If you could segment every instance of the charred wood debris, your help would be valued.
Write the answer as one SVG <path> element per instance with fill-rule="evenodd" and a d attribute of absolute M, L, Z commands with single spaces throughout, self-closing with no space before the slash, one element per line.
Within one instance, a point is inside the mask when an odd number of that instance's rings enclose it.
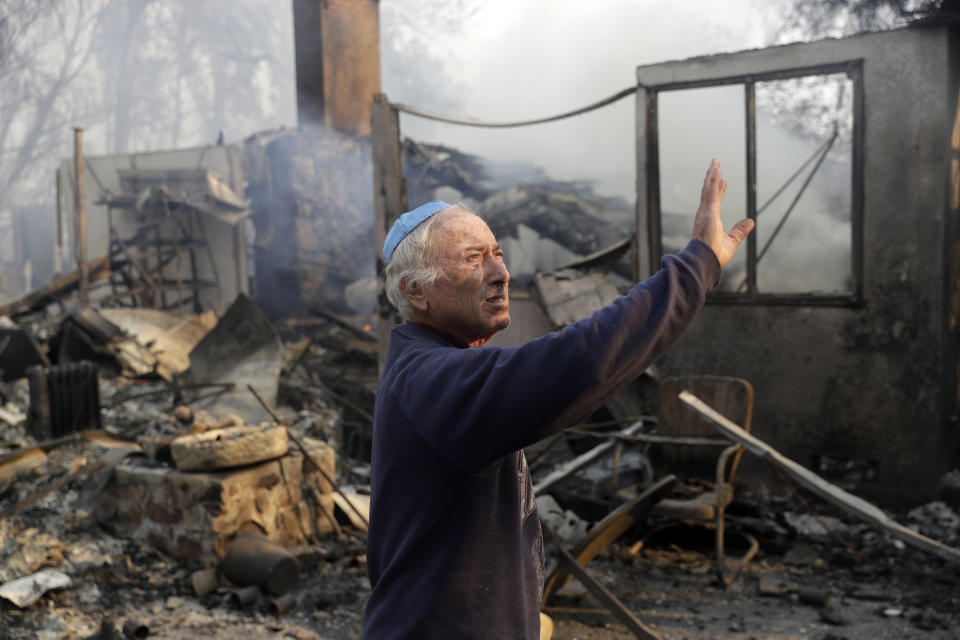
<path fill-rule="evenodd" d="M 242 295 L 222 314 L 179 315 L 151 309 L 79 307 L 68 302 L 78 280 L 69 276 L 3 307 L 0 343 L 0 638 L 220 637 L 218 633 L 247 637 L 356 638 L 368 587 L 364 551 L 372 417 L 378 365 L 373 309 L 336 292 L 307 298 L 309 308 L 293 317 L 268 319 L 254 300 Z M 557 618 L 585 619 L 603 637 L 649 637 L 627 625 L 614 632 L 611 622 L 642 608 L 648 621 L 673 606 L 695 614 L 669 637 L 750 637 L 763 637 L 762 625 L 733 612 L 699 621 L 695 605 L 670 603 L 665 594 L 647 603 L 637 599 L 637 584 L 706 590 L 721 600 L 733 593 L 776 601 L 791 611 L 809 607 L 821 638 L 858 637 L 854 603 L 876 623 L 942 638 L 960 635 L 960 580 L 955 566 L 915 549 L 838 507 L 806 495 L 738 490 L 725 512 L 726 525 L 759 541 L 759 552 L 727 591 L 710 578 L 713 534 L 694 527 L 652 527 L 645 513 L 632 508 L 630 521 L 610 519 L 650 486 L 673 497 L 695 497 L 711 488 L 709 482 L 662 480 L 672 472 L 656 454 L 657 378 L 653 370 L 576 428 L 527 450 L 547 540 L 548 575 L 571 560 L 570 549 L 588 549 L 592 564 L 573 573 L 592 583 L 591 569 L 614 594 L 613 604 L 577 587 L 559 590 L 545 608 Z M 626 243 L 633 217 L 628 203 L 595 195 L 589 185 L 553 181 L 529 166 L 489 164 L 454 149 L 403 141 L 408 198 L 413 204 L 435 198 L 468 203 L 484 215 L 499 238 L 522 236 L 521 226 L 566 249 L 570 263 Z M 621 290 L 633 277 L 621 249 L 605 264 L 576 272 L 518 273 L 514 283 L 530 288 L 552 325 L 581 310 L 551 304 L 560 279 L 568 302 L 580 277 L 591 292 Z M 896 515 L 913 530 L 952 547 L 960 546 L 960 472 L 939 500 Z M 254 343 L 237 337 L 244 327 L 260 336 Z"/>

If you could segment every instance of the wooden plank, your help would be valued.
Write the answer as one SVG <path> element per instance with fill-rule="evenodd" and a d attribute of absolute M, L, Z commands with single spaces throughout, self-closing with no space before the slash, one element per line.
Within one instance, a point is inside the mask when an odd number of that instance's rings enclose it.
<path fill-rule="evenodd" d="M 58 297 L 78 286 L 81 273 L 77 270 L 61 276 L 49 284 L 4 304 L 0 308 L 0 315 L 9 315 L 22 310 L 29 310 L 51 298 Z M 109 277 L 111 264 L 107 255 L 103 255 L 89 262 L 88 267 L 88 275 L 90 283 Z"/>
<path fill-rule="evenodd" d="M 596 556 L 646 515 L 652 506 L 671 491 L 676 482 L 675 476 L 669 475 L 659 481 L 628 502 L 617 508 L 591 529 L 575 548 L 575 554 L 580 564 L 585 564 Z"/>
<path fill-rule="evenodd" d="M 22 307 L 31 307 L 50 298 L 57 297 L 75 289 L 79 286 L 81 274 L 79 270 L 75 270 L 58 278 L 46 286 L 28 293 L 0 307 L 0 315 L 5 315 L 15 311 L 20 311 Z M 103 255 L 88 263 L 88 273 L 89 283 L 104 279 L 110 275 L 111 265 L 107 255 Z"/>
<path fill-rule="evenodd" d="M 605 605 L 616 618 L 622 622 L 635 637 L 647 640 L 662 640 L 660 635 L 645 625 L 624 605 L 589 573 L 586 568 L 581 566 L 573 556 L 566 550 L 561 548 L 560 553 L 568 568 L 583 585 L 599 600 Z"/>
<path fill-rule="evenodd" d="M 616 286 L 602 274 L 582 274 L 573 271 L 555 272 L 537 274 L 534 279 L 535 294 L 553 326 L 559 328 L 589 316 L 595 311 L 612 303 L 620 294 Z"/>
<path fill-rule="evenodd" d="M 671 475 L 662 479 L 628 502 L 615 509 L 589 531 L 585 537 L 574 547 L 572 554 L 580 565 L 584 566 L 649 513 L 653 506 L 671 491 L 676 482 L 675 476 Z M 548 579 L 544 589 L 544 604 L 551 595 L 569 581 L 570 573 L 562 563 Z"/>
<path fill-rule="evenodd" d="M 544 492 L 552 485 L 583 467 L 610 450 L 614 447 L 615 442 L 611 441 L 600 444 L 563 465 L 558 469 L 552 472 L 534 485 L 534 492 L 538 495 Z M 612 433 L 611 436 L 623 435 L 630 436 L 643 427 L 643 420 L 639 420 L 618 433 Z"/>
<path fill-rule="evenodd" d="M 595 252 L 559 267 L 559 269 L 583 269 L 588 268 L 618 259 L 631 247 L 633 240 L 633 236 L 628 236 L 617 242 L 602 248 Z"/>
<path fill-rule="evenodd" d="M 771 446 L 748 433 L 716 411 L 690 392 L 684 391 L 680 393 L 680 399 L 709 420 L 725 435 L 759 457 L 767 459 L 785 472 L 795 480 L 821 497 L 870 523 L 880 527 L 906 543 L 952 562 L 960 563 L 960 550 L 954 548 L 922 535 L 894 521 L 876 506 L 848 492 L 825 480 L 796 462 L 782 455 Z"/>
<path fill-rule="evenodd" d="M 406 196 L 402 168 L 398 111 L 388 100 L 385 94 L 376 94 L 371 108 L 372 146 L 373 165 L 375 257 L 379 291 L 383 292 L 385 262 L 381 251 L 389 229 L 406 208 Z M 377 329 L 379 344 L 379 361 L 381 368 L 385 360 L 390 332 L 394 324 L 394 312 L 385 295 L 380 294 Z"/>
<path fill-rule="evenodd" d="M 720 438 L 679 437 L 642 433 L 631 435 L 626 435 L 575 428 L 570 428 L 565 432 L 579 435 L 583 435 L 600 439 L 612 439 L 624 442 L 667 444 L 690 446 L 726 447 L 731 445 L 729 440 Z"/>

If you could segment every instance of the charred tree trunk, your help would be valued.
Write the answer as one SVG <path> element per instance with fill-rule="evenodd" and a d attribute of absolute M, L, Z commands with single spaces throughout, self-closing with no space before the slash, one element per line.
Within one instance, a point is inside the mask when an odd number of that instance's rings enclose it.
<path fill-rule="evenodd" d="M 118 61 L 119 68 L 117 78 L 117 99 L 114 126 L 114 153 L 126 153 L 129 147 L 132 73 L 134 66 L 131 59 L 131 52 L 133 39 L 136 29 L 144 10 L 152 0 L 126 0 L 126 21 L 119 50 Z"/>

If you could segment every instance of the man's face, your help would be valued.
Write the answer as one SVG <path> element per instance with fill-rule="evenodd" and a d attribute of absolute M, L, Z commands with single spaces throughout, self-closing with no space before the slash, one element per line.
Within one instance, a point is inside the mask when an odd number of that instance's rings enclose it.
<path fill-rule="evenodd" d="M 443 216 L 436 221 L 431 230 L 441 274 L 435 283 L 424 290 L 426 309 L 420 318 L 426 323 L 468 346 L 482 345 L 495 333 L 506 328 L 510 323 L 508 293 L 509 274 L 504 263 L 502 250 L 486 223 L 476 215 L 467 211 L 459 210 Z"/>

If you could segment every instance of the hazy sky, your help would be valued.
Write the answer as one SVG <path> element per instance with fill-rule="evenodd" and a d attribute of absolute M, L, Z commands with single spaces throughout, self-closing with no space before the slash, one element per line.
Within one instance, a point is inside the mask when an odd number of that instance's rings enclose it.
<path fill-rule="evenodd" d="M 649 0 L 600 0 L 590 3 L 567 0 L 485 0 L 460 28 L 432 35 L 425 47 L 436 75 L 456 78 L 455 113 L 491 121 L 514 121 L 549 116 L 595 102 L 635 83 L 635 70 L 638 65 L 728 51 L 758 48 L 768 41 L 778 2 L 754 0 L 675 0 L 668 2 Z M 401 133 L 417 139 L 448 144 L 463 151 L 500 159 L 521 159 L 543 166 L 556 179 L 594 179 L 600 192 L 634 199 L 635 101 L 631 96 L 610 107 L 558 123 L 506 130 L 480 129 L 433 123 L 402 114 Z M 449 113 L 452 102 L 442 92 L 409 88 L 384 64 L 383 89 L 392 101 Z M 392 4 L 403 0 L 381 0 L 382 20 L 390 20 Z M 704 149 L 704 167 L 710 161 L 710 149 Z M 429 20 L 421 23 L 423 33 L 429 30 Z"/>
<path fill-rule="evenodd" d="M 391 100 L 428 110 L 501 123 L 546 117 L 585 106 L 634 85 L 637 66 L 712 54 L 760 48 L 774 41 L 784 0 L 598 0 L 592 3 L 559 0 L 447 0 L 436 20 L 443 22 L 443 30 L 433 31 L 429 10 L 416 18 L 395 16 L 402 0 L 381 0 L 384 33 L 394 35 L 392 20 L 410 20 L 405 26 L 420 29 L 407 37 L 425 36 L 415 58 L 401 53 L 406 68 L 384 61 L 383 88 Z M 444 144 L 491 159 L 527 161 L 543 168 L 555 179 L 594 181 L 598 192 L 635 202 L 636 104 L 632 95 L 613 105 L 562 122 L 511 129 L 482 129 L 437 123 L 401 114 L 401 134 L 418 140 Z M 716 157 L 730 182 L 723 214 L 727 225 L 745 215 L 744 104 L 742 86 L 732 86 L 673 92 L 661 95 L 661 197 L 665 212 L 694 214 L 701 181 L 710 159 Z M 849 273 L 849 237 L 849 147 L 838 144 L 780 235 L 760 274 L 764 290 L 845 292 Z M 758 188 L 765 199 L 810 156 L 830 134 L 798 136 L 782 123 L 773 123 L 763 104 L 757 104 L 762 164 Z M 795 183 L 763 216 L 757 235 L 765 242 L 782 217 L 799 184 Z M 458 25 L 450 17 L 450 5 L 475 9 Z M 410 0 L 422 10 L 434 0 Z M 814 254 L 817 268 L 803 267 Z"/>

